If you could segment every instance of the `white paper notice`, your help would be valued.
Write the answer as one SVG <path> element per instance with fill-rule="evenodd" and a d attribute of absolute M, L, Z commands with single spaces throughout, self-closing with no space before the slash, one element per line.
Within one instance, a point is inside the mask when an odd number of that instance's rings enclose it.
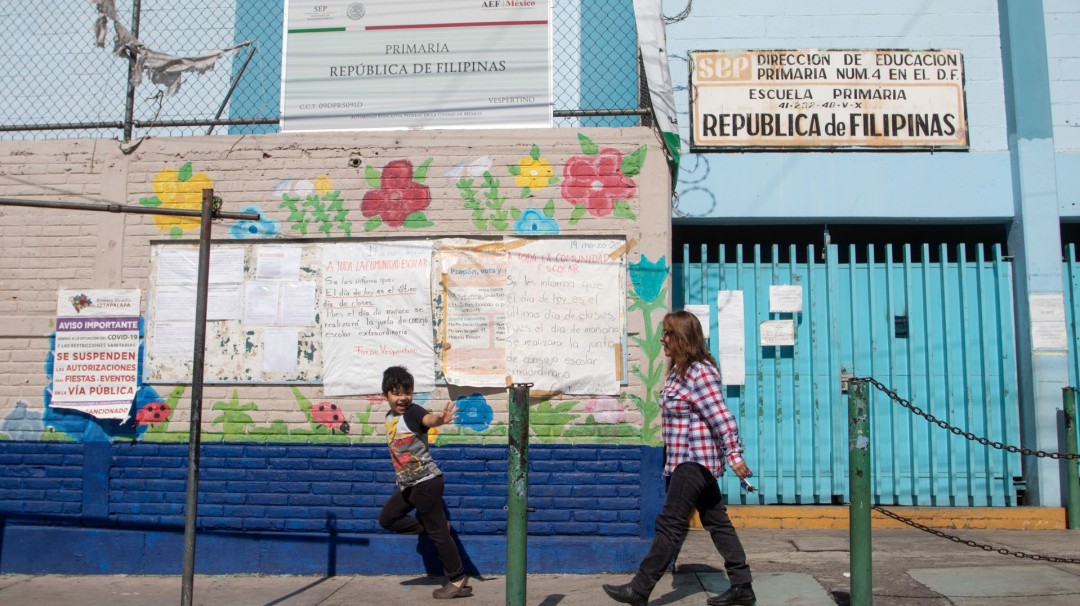
<path fill-rule="evenodd" d="M 684 310 L 694 315 L 699 321 L 702 327 L 703 335 L 707 341 L 710 337 L 710 311 L 708 305 L 685 305 Z"/>
<path fill-rule="evenodd" d="M 249 281 L 245 283 L 243 323 L 249 326 L 276 326 L 278 317 L 280 283 L 274 282 Z"/>
<path fill-rule="evenodd" d="M 622 318 L 625 296 L 620 277 L 625 274 L 624 255 L 614 254 L 626 244 L 620 240 L 539 240 L 520 246 L 509 246 L 507 270 L 506 353 L 507 370 L 514 382 L 533 382 L 535 390 L 580 394 L 613 395 L 619 393 L 619 380 L 616 374 L 616 360 L 625 330 Z"/>
<path fill-rule="evenodd" d="M 323 349 L 323 391 L 328 396 L 381 393 L 382 371 L 393 365 L 405 366 L 415 377 L 415 392 L 431 392 L 435 386 L 435 364 L 431 301 L 431 269 L 432 243 L 425 241 L 403 241 L 328 245 L 323 248 L 323 288 L 319 303 Z"/>
<path fill-rule="evenodd" d="M 1032 322 L 1059 322 L 1064 323 L 1066 319 L 1063 293 L 1040 293 L 1029 295 L 1029 300 L 1031 319 Z"/>
<path fill-rule="evenodd" d="M 803 290 L 801 286 L 795 285 L 771 285 L 769 288 L 770 313 L 801 313 L 803 309 Z"/>
<path fill-rule="evenodd" d="M 505 250 L 489 250 L 490 242 L 456 240 L 446 244 L 441 252 L 442 265 L 441 269 L 445 312 L 442 328 L 443 352 L 443 373 L 449 384 L 482 387 L 504 387 L 506 379 L 505 350 L 505 327 L 507 258 Z"/>
<path fill-rule="evenodd" d="M 196 313 L 196 292 L 197 288 L 195 284 L 158 284 L 155 288 L 155 319 L 162 321 L 194 321 Z"/>
<path fill-rule="evenodd" d="M 722 381 L 725 385 L 745 385 L 745 325 L 743 292 L 735 290 L 718 291 L 717 303 L 718 307 L 719 359 Z"/>
<path fill-rule="evenodd" d="M 241 283 L 244 279 L 244 248 L 212 248 L 210 253 L 209 284 L 222 283 Z"/>
<path fill-rule="evenodd" d="M 256 279 L 260 281 L 299 281 L 301 249 L 297 247 L 271 246 L 259 246 L 256 251 Z"/>
<path fill-rule="evenodd" d="M 158 255 L 157 284 L 195 284 L 197 280 L 199 250 L 196 248 L 186 247 L 165 247 L 160 250 Z"/>
<path fill-rule="evenodd" d="M 243 291 L 241 283 L 223 283 L 219 284 L 211 283 L 208 287 L 207 320 L 238 320 L 242 318 L 243 302 Z"/>
<path fill-rule="evenodd" d="M 192 358 L 194 353 L 195 335 L 194 322 L 155 322 L 151 346 L 154 356 L 171 356 Z"/>
<path fill-rule="evenodd" d="M 1031 327 L 1032 349 L 1040 351 L 1063 351 L 1067 350 L 1068 344 L 1066 324 L 1062 322 L 1040 322 L 1031 322 Z"/>
<path fill-rule="evenodd" d="M 764 347 L 767 346 L 793 346 L 795 343 L 795 326 L 792 320 L 769 320 L 760 323 L 760 345 Z"/>
<path fill-rule="evenodd" d="M 316 296 L 316 287 L 314 281 L 302 281 L 298 282 L 281 282 L 281 295 L 279 319 L 279 326 L 313 326 L 315 322 Z"/>
<path fill-rule="evenodd" d="M 99 418 L 121 420 L 128 418 L 138 387 L 139 314 L 141 291 L 137 289 L 124 290 L 95 290 L 77 291 L 63 290 L 58 293 L 56 328 L 54 341 L 50 406 L 71 409 Z"/>
<path fill-rule="evenodd" d="M 262 371 L 267 372 L 294 372 L 298 366 L 298 328 L 272 328 L 264 331 L 263 338 L 263 360 Z"/>

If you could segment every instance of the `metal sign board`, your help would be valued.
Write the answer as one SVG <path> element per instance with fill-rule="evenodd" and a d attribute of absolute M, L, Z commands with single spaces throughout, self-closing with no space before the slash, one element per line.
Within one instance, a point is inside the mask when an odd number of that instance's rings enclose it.
<path fill-rule="evenodd" d="M 963 58 L 960 50 L 835 50 L 803 49 L 795 50 L 691 51 L 691 148 L 695 151 L 766 149 L 968 149 L 968 129 L 965 103 Z"/>

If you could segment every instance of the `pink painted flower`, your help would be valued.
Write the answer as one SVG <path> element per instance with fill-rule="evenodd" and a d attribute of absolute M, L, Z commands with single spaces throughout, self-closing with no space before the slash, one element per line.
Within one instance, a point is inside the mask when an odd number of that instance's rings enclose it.
<path fill-rule="evenodd" d="M 408 159 L 390 161 L 383 169 L 379 188 L 368 192 L 362 198 L 361 209 L 362 215 L 369 218 L 379 216 L 386 225 L 392 227 L 401 227 L 409 215 L 426 209 L 431 203 L 429 187 L 413 180 L 413 165 Z"/>
<path fill-rule="evenodd" d="M 596 156 L 581 155 L 572 157 L 565 163 L 562 196 L 574 206 L 583 205 L 590 214 L 597 217 L 603 217 L 612 213 L 618 200 L 627 201 L 636 194 L 636 183 L 622 173 L 622 152 L 613 148 L 601 149 Z"/>
<path fill-rule="evenodd" d="M 592 414 L 596 423 L 601 424 L 614 424 L 627 422 L 627 413 L 625 408 L 621 402 L 613 398 L 603 398 L 588 401 L 585 405 L 585 409 Z"/>

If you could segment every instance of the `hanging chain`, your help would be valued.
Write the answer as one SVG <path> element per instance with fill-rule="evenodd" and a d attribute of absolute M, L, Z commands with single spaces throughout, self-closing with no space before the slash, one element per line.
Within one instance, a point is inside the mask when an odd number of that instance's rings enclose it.
<path fill-rule="evenodd" d="M 1033 450 L 1028 448 L 1005 444 L 999 441 L 993 441 L 949 424 L 901 397 L 894 391 L 890 389 L 877 380 L 871 377 L 853 377 L 849 380 L 866 381 L 888 396 L 898 404 L 930 422 L 956 435 L 989 447 L 1013 453 L 1043 458 L 1060 459 L 1080 459 L 1080 454 L 1074 454 Z"/>
<path fill-rule="evenodd" d="M 1057 563 L 1080 564 L 1080 559 L 1032 554 L 1020 551 L 1013 551 L 1006 548 L 1000 548 L 951 535 L 937 529 L 926 526 L 915 521 L 885 509 L 880 506 L 873 506 L 874 510 L 888 517 L 915 528 L 958 543 L 964 544 L 970 547 L 978 548 L 988 552 L 992 551 L 1004 555 L 1011 555 L 1015 557 Z"/>

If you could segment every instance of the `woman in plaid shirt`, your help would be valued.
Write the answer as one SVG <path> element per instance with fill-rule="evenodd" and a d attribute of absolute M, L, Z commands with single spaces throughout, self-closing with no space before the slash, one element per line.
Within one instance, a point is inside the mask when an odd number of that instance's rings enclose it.
<path fill-rule="evenodd" d="M 699 320 L 686 310 L 665 315 L 661 340 L 665 355 L 669 356 L 669 373 L 661 396 L 662 434 L 666 446 L 664 474 L 667 482 L 667 493 L 663 508 L 656 520 L 656 535 L 651 547 L 631 582 L 624 585 L 603 585 L 605 592 L 616 601 L 637 606 L 645 606 L 652 590 L 676 554 L 686 535 L 692 511 L 696 509 L 704 528 L 709 531 L 714 544 L 725 560 L 725 568 L 732 586 L 722 594 L 708 599 L 708 606 L 752 606 L 757 602 L 751 584 L 751 574 L 742 545 L 728 516 L 716 479 L 722 475 L 726 464 L 742 479 L 752 475 L 743 459 L 737 424 L 723 397 L 720 373 L 707 347 Z"/>

